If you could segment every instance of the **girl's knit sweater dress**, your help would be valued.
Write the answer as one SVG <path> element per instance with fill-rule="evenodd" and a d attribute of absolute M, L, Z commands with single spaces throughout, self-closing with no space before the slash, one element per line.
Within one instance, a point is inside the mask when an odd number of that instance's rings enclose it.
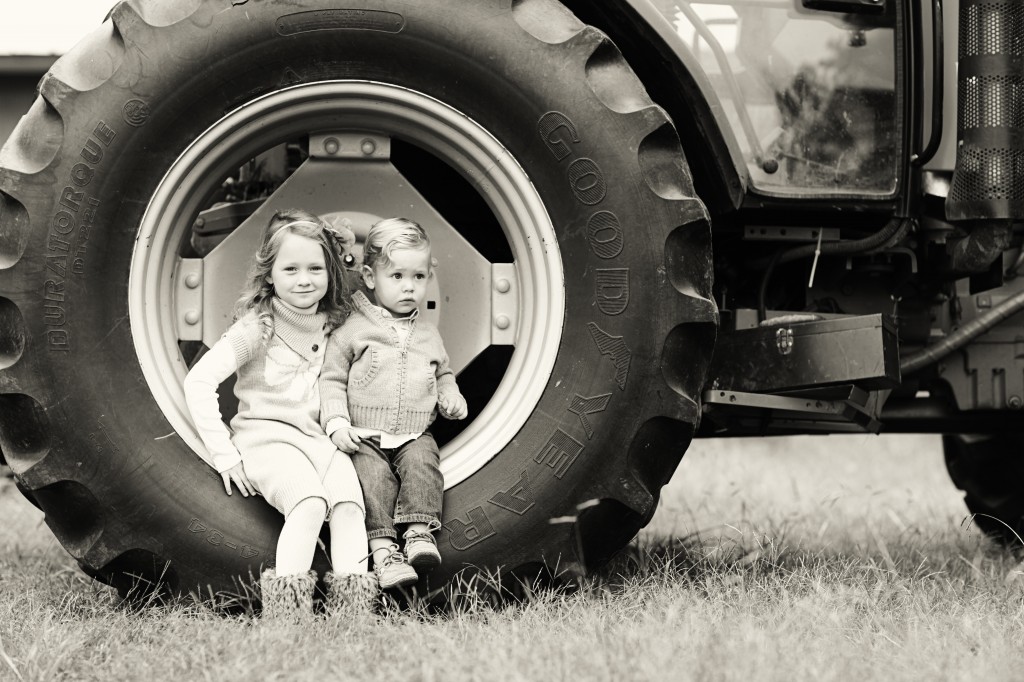
<path fill-rule="evenodd" d="M 322 497 L 331 509 L 340 502 L 355 502 L 363 508 L 362 492 L 349 456 L 337 450 L 320 425 L 320 398 L 318 382 L 329 332 L 325 313 L 305 314 L 290 309 L 274 299 L 274 335 L 266 341 L 262 337 L 266 330 L 253 311 L 239 319 L 190 371 L 185 382 L 186 399 L 200 435 L 220 473 L 242 461 L 248 477 L 271 505 L 287 515 L 298 502 L 309 497 Z M 237 414 L 231 419 L 231 433 L 221 419 L 216 393 L 220 383 L 233 373 L 238 374 L 234 391 L 239 403 Z"/>

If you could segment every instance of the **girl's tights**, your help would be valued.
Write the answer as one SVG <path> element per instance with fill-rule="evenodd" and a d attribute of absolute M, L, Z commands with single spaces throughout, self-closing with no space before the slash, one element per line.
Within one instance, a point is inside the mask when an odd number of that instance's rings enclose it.
<path fill-rule="evenodd" d="M 338 573 L 365 573 L 368 568 L 368 544 L 363 509 L 353 502 L 347 502 L 335 505 L 329 523 L 331 546 L 331 562 L 334 571 Z"/>
<path fill-rule="evenodd" d="M 276 568 L 278 576 L 292 575 L 305 572 L 310 569 L 319 534 L 326 517 L 326 503 L 322 498 L 310 497 L 299 502 L 287 516 L 279 537 L 276 552 Z"/>
<path fill-rule="evenodd" d="M 310 497 L 299 502 L 287 516 L 279 537 L 276 553 L 276 570 L 278 576 L 292 575 L 308 571 L 311 566 L 319 534 L 326 517 L 326 503 L 322 498 Z M 362 573 L 367 571 L 367 542 L 362 510 L 354 503 L 348 502 L 335 505 L 329 524 L 331 540 L 331 561 L 334 571 L 341 573 Z"/>

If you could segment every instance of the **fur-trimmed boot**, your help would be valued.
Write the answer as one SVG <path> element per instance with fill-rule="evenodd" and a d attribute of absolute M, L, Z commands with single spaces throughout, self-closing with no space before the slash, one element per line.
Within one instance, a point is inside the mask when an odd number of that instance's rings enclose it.
<path fill-rule="evenodd" d="M 330 570 L 325 576 L 327 591 L 325 606 L 326 615 L 330 618 L 343 618 L 360 619 L 369 617 L 373 613 L 379 594 L 379 585 L 374 573 L 337 573 Z"/>
<path fill-rule="evenodd" d="M 312 617 L 313 594 L 317 577 L 316 572 L 311 570 L 303 573 L 284 576 L 278 576 L 275 569 L 266 569 L 261 575 L 260 582 L 262 597 L 262 615 L 267 620 L 289 620 L 298 621 Z"/>

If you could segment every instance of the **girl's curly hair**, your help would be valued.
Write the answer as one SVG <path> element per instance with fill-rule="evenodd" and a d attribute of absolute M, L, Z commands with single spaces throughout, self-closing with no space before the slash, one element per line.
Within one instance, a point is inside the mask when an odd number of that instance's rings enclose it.
<path fill-rule="evenodd" d="M 291 234 L 306 237 L 318 242 L 323 248 L 328 276 L 327 291 L 318 304 L 317 312 L 327 313 L 328 325 L 332 329 L 341 325 L 351 308 L 349 287 L 343 273 L 343 261 L 346 251 L 346 240 L 338 231 L 316 215 L 300 209 L 281 209 L 273 214 L 264 230 L 260 245 L 250 266 L 242 292 L 234 307 L 234 320 L 239 319 L 251 310 L 255 310 L 264 329 L 263 338 L 268 339 L 273 335 L 273 315 L 272 302 L 274 295 L 273 285 L 267 280 L 279 252 L 284 235 Z"/>

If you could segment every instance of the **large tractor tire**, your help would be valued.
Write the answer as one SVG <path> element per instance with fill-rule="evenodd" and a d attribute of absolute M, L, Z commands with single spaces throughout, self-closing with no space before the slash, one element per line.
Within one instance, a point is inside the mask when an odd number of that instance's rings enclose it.
<path fill-rule="evenodd" d="M 945 462 L 952 481 L 964 494 L 965 503 L 975 525 L 999 543 L 1012 547 L 1024 545 L 1024 491 L 1024 434 L 1007 434 L 985 435 L 943 435 Z"/>
<path fill-rule="evenodd" d="M 700 418 L 699 395 L 714 344 L 718 314 L 710 293 L 710 228 L 706 209 L 696 196 L 676 132 L 607 37 L 552 0 L 395 0 L 255 2 L 239 0 L 127 0 L 41 79 L 38 98 L 0 154 L 0 445 L 22 491 L 45 512 L 48 527 L 87 573 L 126 592 L 159 587 L 172 593 L 233 591 L 272 560 L 282 518 L 260 498 L 227 497 L 187 416 L 180 386 L 189 366 L 222 332 L 260 229 L 272 209 L 289 205 L 350 218 L 359 230 L 380 215 L 404 215 L 422 222 L 435 242 L 437 291 L 426 313 L 438 320 L 472 407 L 468 424 L 438 425 L 446 487 L 440 545 L 444 562 L 427 587 L 442 587 L 461 571 L 580 573 L 622 548 L 653 515 L 660 489 L 674 472 Z M 276 150 L 287 159 L 288 177 L 234 196 L 238 168 L 255 169 Z M 228 238 L 201 248 L 195 238 L 207 215 L 249 206 Z M 326 569 L 326 556 L 318 551 L 315 568 Z"/>

